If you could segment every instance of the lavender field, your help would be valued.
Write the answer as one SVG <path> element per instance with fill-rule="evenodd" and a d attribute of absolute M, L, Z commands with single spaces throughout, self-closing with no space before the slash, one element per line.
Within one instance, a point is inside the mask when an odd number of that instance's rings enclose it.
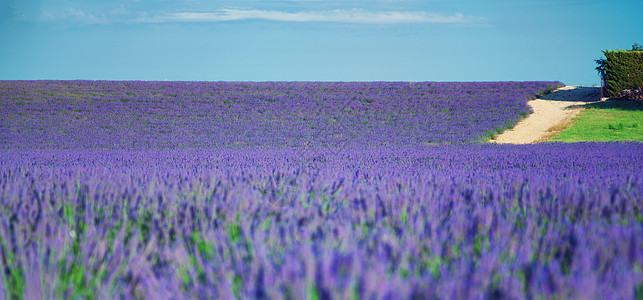
<path fill-rule="evenodd" d="M 531 111 L 526 102 L 530 98 L 561 86 L 561 82 L 492 82 L 488 83 L 384 82 L 258 82 L 128 82 L 106 81 L 0 81 L 0 108 L 2 120 L 0 148 L 23 148 L 85 149 L 89 148 L 132 149 L 226 148 L 250 146 L 310 148 L 419 145 L 423 143 L 459 143 L 483 139 L 513 125 Z"/>
<path fill-rule="evenodd" d="M 259 83 L 0 81 L 0 236 L 1 296 L 10 299 L 217 299 L 564 299 L 643 299 L 643 143 L 550 143 L 531 145 L 499 145 L 480 142 L 529 113 L 526 101 L 561 84 L 556 82 L 453 83 Z"/>

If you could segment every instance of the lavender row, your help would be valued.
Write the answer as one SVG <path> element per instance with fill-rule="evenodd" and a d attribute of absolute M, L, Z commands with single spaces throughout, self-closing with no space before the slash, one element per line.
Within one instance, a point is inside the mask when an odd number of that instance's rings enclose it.
<path fill-rule="evenodd" d="M 0 153 L 0 234 L 3 274 L 0 291 L 30 298 L 142 298 L 146 299 L 223 298 L 317 299 L 376 298 L 404 299 L 409 298 L 589 298 L 632 299 L 643 293 L 643 185 L 640 143 L 575 144 L 434 146 L 421 148 L 317 154 L 295 149 L 251 149 L 216 151 L 32 150 L 5 150 Z"/>
<path fill-rule="evenodd" d="M 342 148 L 346 146 L 393 146 L 468 142 L 482 139 L 511 126 L 531 112 L 526 102 L 536 96 L 563 85 L 559 82 L 480 82 L 458 83 L 430 82 L 172 82 L 106 81 L 0 81 L 0 148 L 19 149 L 53 148 L 64 149 L 153 149 L 254 147 L 259 146 L 309 148 Z"/>

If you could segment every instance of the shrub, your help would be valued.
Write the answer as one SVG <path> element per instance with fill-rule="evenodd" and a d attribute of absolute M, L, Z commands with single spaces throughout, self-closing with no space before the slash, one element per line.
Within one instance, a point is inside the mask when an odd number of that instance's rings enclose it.
<path fill-rule="evenodd" d="M 606 58 L 605 67 L 605 81 L 607 84 L 607 90 L 610 96 L 614 96 L 625 90 L 634 90 L 643 87 L 643 51 L 603 51 Z"/>
<path fill-rule="evenodd" d="M 640 91 L 643 86 L 643 47 L 636 42 L 629 51 L 618 50 L 614 51 L 604 50 L 605 59 L 601 59 L 595 60 L 598 65 L 595 69 L 599 72 L 609 96 L 614 97 L 625 97 L 631 99 L 637 99 L 641 98 Z"/>

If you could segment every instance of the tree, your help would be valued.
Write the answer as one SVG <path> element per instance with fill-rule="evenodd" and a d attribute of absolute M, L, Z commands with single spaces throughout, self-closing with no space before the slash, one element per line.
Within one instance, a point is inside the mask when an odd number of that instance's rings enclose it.
<path fill-rule="evenodd" d="M 605 72 L 606 60 L 605 58 L 599 58 L 601 59 L 596 59 L 595 61 L 598 66 L 595 68 L 602 80 L 604 80 L 605 76 Z M 628 51 L 643 51 L 643 45 L 637 44 L 639 43 L 634 43 L 631 50 Z"/>

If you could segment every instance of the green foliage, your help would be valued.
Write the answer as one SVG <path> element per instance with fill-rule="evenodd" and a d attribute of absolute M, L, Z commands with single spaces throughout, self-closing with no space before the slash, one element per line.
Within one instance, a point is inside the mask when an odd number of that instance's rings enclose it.
<path fill-rule="evenodd" d="M 189 268 L 187 267 L 182 267 L 177 269 L 177 274 L 181 280 L 181 288 L 183 291 L 187 291 L 192 281 L 191 277 L 189 274 Z"/>
<path fill-rule="evenodd" d="M 0 267 L 3 267 L 1 271 L 3 283 L 6 289 L 5 296 L 8 299 L 24 299 L 26 288 L 26 283 L 24 271 L 19 262 L 15 259 L 13 251 L 5 243 L 4 239 L 0 235 L 0 255 L 1 261 Z"/>
<path fill-rule="evenodd" d="M 149 242 L 151 231 L 151 226 L 153 215 L 152 211 L 145 209 L 142 206 L 139 210 L 138 224 L 140 235 L 141 240 L 145 243 Z"/>
<path fill-rule="evenodd" d="M 216 253 L 214 247 L 205 240 L 197 231 L 193 231 L 190 237 L 192 244 L 195 245 L 198 252 L 206 262 L 213 260 Z"/>
<path fill-rule="evenodd" d="M 232 242 L 236 242 L 240 239 L 241 233 L 241 228 L 239 224 L 235 222 L 235 223 L 230 224 L 228 228 L 228 234 L 229 238 Z"/>
<path fill-rule="evenodd" d="M 264 222 L 263 225 L 263 229 L 264 231 L 268 231 L 270 228 L 271 221 L 272 217 L 270 216 L 268 216 Z"/>
<path fill-rule="evenodd" d="M 482 254 L 483 250 L 487 250 L 488 249 L 485 249 L 489 247 L 488 236 L 486 235 L 479 234 L 475 236 L 474 241 L 474 254 L 477 258 L 478 257 Z"/>
<path fill-rule="evenodd" d="M 85 266 L 77 259 L 73 259 L 69 267 L 66 267 L 67 257 L 66 254 L 58 263 L 58 274 L 61 279 L 60 286 L 58 286 L 61 297 L 69 296 L 73 299 L 83 298 L 88 299 L 94 299 L 94 287 L 90 288 L 87 283 L 87 279 L 85 275 Z"/>
<path fill-rule="evenodd" d="M 352 290 L 350 298 L 352 300 L 356 300 L 360 299 L 359 285 L 359 281 L 355 281 L 352 286 Z"/>
<path fill-rule="evenodd" d="M 629 90 L 636 89 L 643 86 L 643 51 L 603 51 L 606 57 L 605 70 L 605 78 L 607 85 L 607 90 L 610 95 L 615 95 L 624 90 Z"/>
<path fill-rule="evenodd" d="M 424 266 L 429 270 L 434 279 L 436 279 L 440 277 L 440 268 L 442 264 L 442 260 L 440 256 L 435 256 L 428 258 L 425 262 Z"/>
<path fill-rule="evenodd" d="M 319 300 L 320 298 L 319 292 L 317 288 L 314 284 L 311 284 L 309 288 L 308 289 L 308 299 L 313 300 Z"/>
<path fill-rule="evenodd" d="M 489 130 L 485 132 L 486 136 L 488 136 L 489 139 L 493 139 L 495 138 L 497 134 L 493 130 Z"/>
<path fill-rule="evenodd" d="M 243 288 L 243 281 L 242 277 L 237 274 L 236 276 L 235 274 L 232 284 L 232 292 L 236 299 L 240 299 L 241 297 L 241 292 Z"/>
<path fill-rule="evenodd" d="M 636 299 L 639 300 L 643 300 L 643 282 L 641 282 L 637 284 L 636 291 Z"/>
<path fill-rule="evenodd" d="M 640 45 L 634 43 L 632 50 L 626 51 L 621 50 L 611 51 L 607 50 L 603 51 L 605 58 L 596 60 L 597 65 L 596 69 L 602 77 L 606 85 L 607 92 L 611 96 L 615 96 L 623 90 L 633 90 L 643 87 L 643 52 Z"/>

